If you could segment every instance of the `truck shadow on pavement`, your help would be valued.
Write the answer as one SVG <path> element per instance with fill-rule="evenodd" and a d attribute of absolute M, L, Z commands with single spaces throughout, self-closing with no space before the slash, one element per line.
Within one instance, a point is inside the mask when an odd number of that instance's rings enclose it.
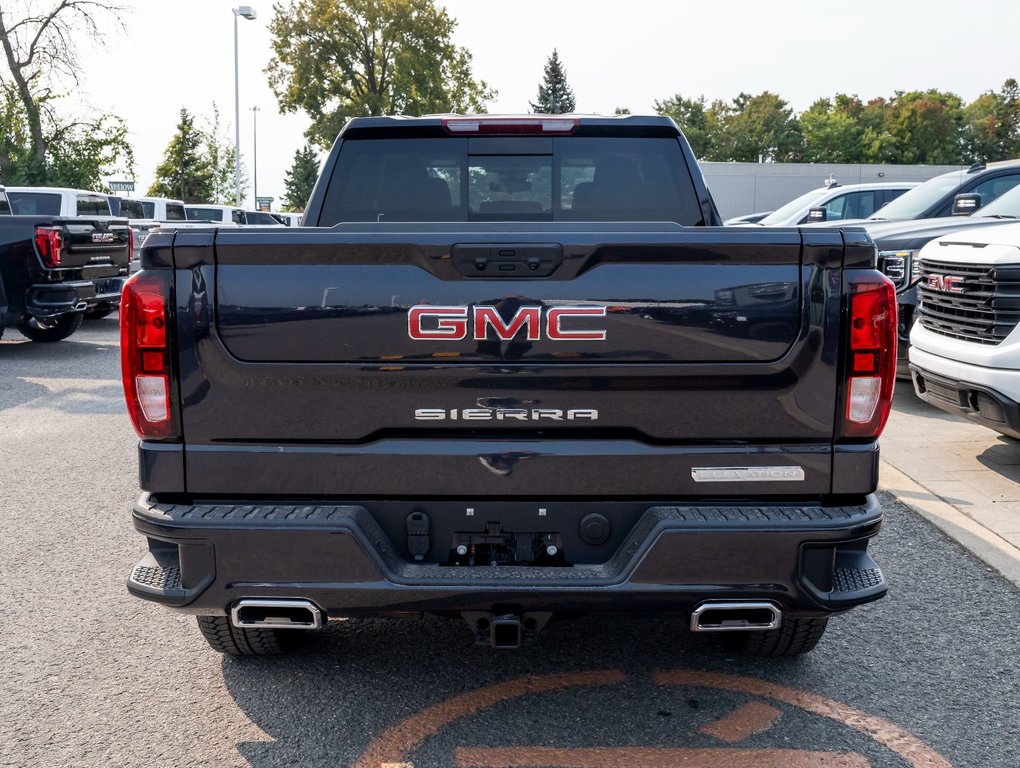
<path fill-rule="evenodd" d="M 6 335 L 0 342 L 0 368 L 5 374 L 32 375 L 39 363 L 58 364 L 61 375 L 66 369 L 68 377 L 101 379 L 106 378 L 120 378 L 119 345 L 77 340 L 73 337 L 67 340 L 51 343 L 39 343 L 18 339 L 9 339 Z M 111 364 L 95 365 L 96 359 L 103 355 L 107 356 Z M 91 364 L 84 367 L 83 363 Z"/>
<path fill-rule="evenodd" d="M 429 617 L 418 620 L 351 620 L 331 623 L 327 631 L 311 637 L 302 650 L 285 659 L 224 659 L 223 670 L 226 685 L 243 711 L 275 740 L 270 742 L 250 742 L 237 745 L 242 757 L 257 768 L 282 765 L 353 765 L 372 739 L 403 719 L 469 691 L 517 679 L 552 675 L 623 674 L 632 682 L 612 695 L 628 713 L 626 725 L 605 716 L 603 700 L 594 705 L 585 689 L 559 694 L 558 701 L 521 700 L 519 707 L 501 706 L 469 718 L 476 722 L 442 737 L 450 756 L 461 739 L 466 746 L 501 742 L 539 744 L 550 737 L 536 733 L 551 725 L 560 743 L 627 743 L 635 728 L 645 731 L 674 728 L 691 714 L 715 710 L 715 703 L 697 698 L 684 698 L 681 712 L 674 697 L 635 701 L 637 688 L 649 688 L 653 672 L 678 668 L 715 669 L 751 675 L 761 672 L 761 662 L 735 658 L 712 638 L 688 634 L 685 620 L 597 616 L 551 623 L 536 642 L 513 652 L 473 646 L 470 631 L 461 621 Z M 796 680 L 813 667 L 810 659 L 773 661 L 766 666 L 786 680 Z M 569 729 L 574 718 L 588 721 L 594 733 L 585 726 L 573 734 Z M 413 765 L 430 766 L 434 763 L 423 761 Z"/>
<path fill-rule="evenodd" d="M 120 373 L 120 353 L 118 344 L 108 338 L 96 337 L 91 341 L 86 330 L 66 340 L 52 343 L 36 343 L 24 339 L 9 328 L 0 344 L 0 411 L 28 404 L 32 407 L 55 409 L 68 414 L 125 414 Z M 49 379 L 64 380 L 50 388 L 47 384 Z M 40 376 L 39 371 L 47 371 L 47 376 Z M 95 323 L 109 323 L 106 319 Z"/>
<path fill-rule="evenodd" d="M 459 621 L 434 618 L 415 620 L 350 620 L 333 622 L 289 657 L 222 659 L 223 684 L 242 715 L 263 731 L 265 738 L 235 744 L 241 760 L 256 768 L 288 765 L 410 768 L 590 765 L 604 766 L 657 765 L 890 768 L 985 768 L 1018 764 L 1019 748 L 1003 733 L 1003 715 L 1015 693 L 1015 675 L 1002 675 L 1015 664 L 1016 643 L 1002 634 L 1000 617 L 1020 608 L 1020 596 L 1000 577 L 961 553 L 958 547 L 883 493 L 888 515 L 886 529 L 875 541 L 876 554 L 893 589 L 888 597 L 833 620 L 816 651 L 796 659 L 757 659 L 735 655 L 716 637 L 690 634 L 683 618 L 600 616 L 551 623 L 532 645 L 503 653 L 472 645 L 471 632 Z M 823 704 L 813 709 L 762 691 L 770 686 Z M 888 745 L 911 744 L 923 761 L 908 759 Z M 727 687 L 725 680 L 742 680 L 756 690 Z M 687 755 L 664 760 L 658 748 Z"/>
<path fill-rule="evenodd" d="M 996 472 L 1005 478 L 1020 483 L 1020 442 L 1000 435 L 996 444 L 991 445 L 977 456 L 977 460 L 985 467 Z"/>

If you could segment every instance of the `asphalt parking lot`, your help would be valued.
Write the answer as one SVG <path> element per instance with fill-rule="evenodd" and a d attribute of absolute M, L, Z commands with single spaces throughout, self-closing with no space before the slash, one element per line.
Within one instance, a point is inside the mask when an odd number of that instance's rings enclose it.
<path fill-rule="evenodd" d="M 0 558 L 0 764 L 7 766 L 475 766 L 705 766 L 760 766 L 764 768 L 895 766 L 1014 768 L 1020 764 L 1020 591 L 887 494 L 887 524 L 872 548 L 891 585 L 890 597 L 833 620 L 818 650 L 799 660 L 763 661 L 735 657 L 711 638 L 689 635 L 684 621 L 599 617 L 553 623 L 534 644 L 512 653 L 474 647 L 463 624 L 439 619 L 337 621 L 289 658 L 223 659 L 208 648 L 191 619 L 127 596 L 123 582 L 144 547 L 130 525 L 130 507 L 137 493 L 134 435 L 123 412 L 115 317 L 88 324 L 70 340 L 53 345 L 27 344 L 9 329 L 0 346 L 0 510 L 4 522 Z"/>

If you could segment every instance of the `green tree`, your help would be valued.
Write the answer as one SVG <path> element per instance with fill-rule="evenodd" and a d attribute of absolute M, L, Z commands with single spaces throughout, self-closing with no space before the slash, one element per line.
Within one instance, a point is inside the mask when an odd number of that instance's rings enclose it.
<path fill-rule="evenodd" d="M 207 153 L 204 148 L 205 134 L 195 126 L 194 119 L 186 108 L 182 108 L 176 131 L 164 153 L 162 161 L 156 170 L 156 180 L 148 191 L 148 195 L 181 199 L 188 203 L 210 202 L 215 192 L 215 173 Z"/>
<path fill-rule="evenodd" d="M 704 96 L 694 99 L 685 98 L 680 93 L 653 104 L 658 114 L 671 117 L 683 131 L 696 157 L 707 160 L 713 143 L 713 120 L 709 114 Z"/>
<path fill-rule="evenodd" d="M 233 139 L 228 136 L 229 126 L 225 129 L 222 125 L 218 107 L 214 101 L 212 107 L 213 119 L 202 132 L 202 140 L 205 155 L 212 173 L 212 192 L 209 198 L 203 201 L 224 205 L 232 205 L 236 203 L 235 148 Z M 245 167 L 242 160 L 240 181 L 242 190 L 247 187 L 248 181 Z"/>
<path fill-rule="evenodd" d="M 112 115 L 104 115 L 96 119 L 69 121 L 48 109 L 43 114 L 44 139 L 46 147 L 42 166 L 36 163 L 28 120 L 21 101 L 11 91 L 0 86 L 0 182 L 10 185 L 46 185 L 98 190 L 105 190 L 105 179 L 117 172 L 132 177 L 134 164 L 133 152 L 127 140 L 127 127 L 121 119 Z"/>
<path fill-rule="evenodd" d="M 431 0 L 294 0 L 276 3 L 271 27 L 273 54 L 266 71 L 282 112 L 304 111 L 313 121 L 305 136 L 319 146 L 328 149 L 345 123 L 355 116 L 480 111 L 496 93 L 472 75 L 470 52 L 451 43 L 456 22 Z"/>
<path fill-rule="evenodd" d="M 803 161 L 808 162 L 831 163 L 859 163 L 863 161 L 863 129 L 857 108 L 859 101 L 841 94 L 836 97 L 835 102 L 826 98 L 817 100 L 798 117 L 804 140 Z"/>
<path fill-rule="evenodd" d="M 78 87 L 79 55 L 73 41 L 86 35 L 94 40 L 103 40 L 98 21 L 119 16 L 120 7 L 100 0 L 63 0 L 44 10 L 30 0 L 4 0 L 0 10 L 0 46 L 6 71 L 0 70 L 0 180 L 8 183 L 64 185 L 100 189 L 104 178 L 119 169 L 133 172 L 133 156 L 123 121 L 111 114 L 70 120 L 59 108 L 62 91 Z"/>
<path fill-rule="evenodd" d="M 1014 158 L 1020 155 L 1020 86 L 1014 78 L 1007 79 L 999 92 L 987 91 L 964 108 L 963 144 L 968 158 L 987 162 Z"/>
<path fill-rule="evenodd" d="M 718 146 L 724 156 L 716 159 L 750 162 L 787 162 L 799 160 L 803 149 L 803 138 L 798 120 L 785 101 L 775 94 L 765 91 L 757 95 L 742 93 L 735 98 L 729 110 L 717 116 L 720 125 Z"/>
<path fill-rule="evenodd" d="M 963 133 L 963 107 L 961 99 L 956 94 L 929 89 L 925 91 L 897 92 L 887 106 L 884 120 L 887 132 L 892 138 L 892 153 L 898 163 L 953 164 L 964 162 Z"/>
<path fill-rule="evenodd" d="M 558 52 L 555 48 L 545 64 L 543 80 L 539 85 L 537 102 L 529 104 L 534 113 L 549 114 L 561 114 L 573 112 L 576 106 L 574 94 L 567 81 L 566 72 L 558 55 Z"/>
<path fill-rule="evenodd" d="M 13 89 L 0 88 L 0 182 L 10 185 L 20 185 L 29 183 L 24 173 L 31 165 L 32 153 L 29 129 L 22 104 Z"/>
<path fill-rule="evenodd" d="M 863 161 L 867 163 L 899 163 L 898 139 L 890 132 L 888 117 L 890 102 L 884 98 L 878 97 L 863 104 L 855 114 L 862 128 L 861 140 Z"/>
<path fill-rule="evenodd" d="M 318 153 L 309 143 L 303 148 L 295 152 L 294 161 L 285 178 L 284 206 L 289 211 L 303 211 L 318 178 L 320 163 Z"/>
<path fill-rule="evenodd" d="M 133 178 L 134 158 L 132 149 L 127 140 L 127 126 L 120 118 L 107 114 L 94 121 L 77 122 L 53 127 L 47 137 L 48 153 L 47 185 L 102 191 L 108 191 L 104 180 L 118 169 L 123 169 L 128 178 Z"/>

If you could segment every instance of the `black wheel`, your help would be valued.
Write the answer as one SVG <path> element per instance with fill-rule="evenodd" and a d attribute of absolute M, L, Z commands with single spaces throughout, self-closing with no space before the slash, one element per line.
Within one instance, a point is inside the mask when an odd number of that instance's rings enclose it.
<path fill-rule="evenodd" d="M 748 655 L 763 657 L 785 657 L 796 656 L 810 651 L 817 645 L 825 630 L 828 622 L 828 618 L 784 618 L 778 629 L 767 631 L 734 633 L 731 637 L 739 650 Z"/>
<path fill-rule="evenodd" d="M 298 631 L 274 629 L 241 629 L 231 625 L 228 617 L 212 616 L 197 616 L 200 631 L 213 649 L 221 653 L 236 656 L 262 656 L 277 655 L 290 649 L 296 644 Z"/>
<path fill-rule="evenodd" d="M 102 319 L 112 314 L 116 309 L 111 305 L 100 305 L 90 309 L 85 312 L 85 319 L 90 320 L 95 320 Z"/>
<path fill-rule="evenodd" d="M 70 336 L 81 327 L 83 319 L 83 312 L 74 312 L 46 319 L 24 316 L 17 325 L 17 330 L 32 341 L 45 343 L 60 341 Z"/>

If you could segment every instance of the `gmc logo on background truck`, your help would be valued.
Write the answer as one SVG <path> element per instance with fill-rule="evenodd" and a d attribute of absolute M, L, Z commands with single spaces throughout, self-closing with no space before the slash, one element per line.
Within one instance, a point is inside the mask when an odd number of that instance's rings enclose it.
<path fill-rule="evenodd" d="M 927 287 L 933 290 L 952 293 L 963 293 L 964 290 L 962 284 L 964 278 L 960 276 L 956 276 L 935 274 L 929 274 L 927 277 Z"/>
<path fill-rule="evenodd" d="M 462 340 L 470 338 L 476 341 L 484 341 L 491 338 L 488 334 L 490 329 L 499 340 L 510 341 L 523 331 L 529 341 L 540 341 L 544 328 L 545 338 L 555 341 L 605 341 L 607 331 L 565 326 L 565 321 L 606 316 L 606 307 L 550 307 L 546 309 L 544 325 L 542 321 L 542 306 L 521 306 L 510 321 L 504 321 L 496 306 L 440 306 L 418 305 L 410 308 L 408 315 L 408 334 L 413 340 Z"/>

